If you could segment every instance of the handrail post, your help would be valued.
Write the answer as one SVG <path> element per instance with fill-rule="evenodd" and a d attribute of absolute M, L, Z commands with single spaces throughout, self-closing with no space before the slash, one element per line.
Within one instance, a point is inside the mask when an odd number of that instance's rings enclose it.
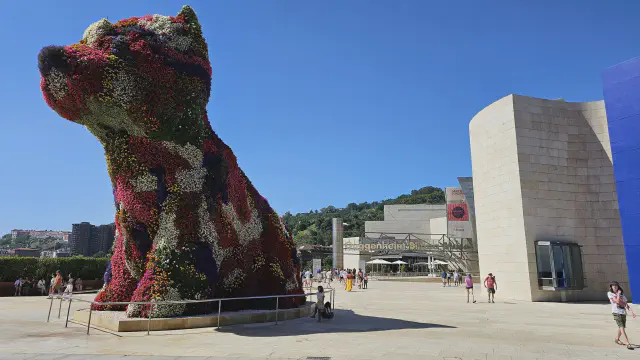
<path fill-rule="evenodd" d="M 150 335 L 150 325 L 152 308 L 152 304 L 149 304 L 148 315 L 148 324 L 147 335 Z"/>
<path fill-rule="evenodd" d="M 61 307 L 63 300 L 63 296 L 61 296 L 60 299 L 59 308 L 58 319 L 60 319 L 61 313 Z"/>
<path fill-rule="evenodd" d="M 48 315 L 47 320 L 48 323 L 50 319 L 50 315 L 52 308 L 52 306 L 54 299 L 52 294 L 51 299 L 50 306 Z"/>
<path fill-rule="evenodd" d="M 90 322 L 91 322 L 92 311 L 93 303 L 90 307 L 90 311 L 87 325 L 87 335 L 89 335 Z"/>
<path fill-rule="evenodd" d="M 279 304 L 279 297 L 276 297 L 276 317 L 275 324 L 278 324 L 278 320 Z"/>
<path fill-rule="evenodd" d="M 336 308 L 335 297 L 336 291 L 333 291 L 332 296 L 332 309 L 335 309 Z"/>
<path fill-rule="evenodd" d="M 71 305 L 72 301 L 72 298 L 69 299 L 69 304 L 67 313 L 66 317 L 65 328 L 69 327 L 68 326 L 68 322 L 70 310 Z"/>
<path fill-rule="evenodd" d="M 217 322 L 218 322 L 216 330 L 218 330 L 220 328 L 220 324 L 221 308 L 221 300 L 218 300 L 219 305 L 218 309 L 218 313 Z"/>

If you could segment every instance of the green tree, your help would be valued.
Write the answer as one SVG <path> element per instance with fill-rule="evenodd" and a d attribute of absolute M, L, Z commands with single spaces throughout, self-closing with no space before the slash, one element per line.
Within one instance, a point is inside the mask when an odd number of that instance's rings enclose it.
<path fill-rule="evenodd" d="M 96 258 L 106 258 L 107 256 L 106 252 L 100 251 L 96 253 L 91 257 Z"/>

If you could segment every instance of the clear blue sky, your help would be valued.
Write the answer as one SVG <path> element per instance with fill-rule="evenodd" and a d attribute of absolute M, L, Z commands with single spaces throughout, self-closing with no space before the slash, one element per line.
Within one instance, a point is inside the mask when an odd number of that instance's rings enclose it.
<path fill-rule="evenodd" d="M 214 72 L 212 94 L 208 108 L 213 127 L 234 150 L 244 171 L 278 212 L 299 212 L 322 207 L 389 198 L 426 185 L 443 186 L 457 185 L 456 176 L 471 176 L 467 123 L 481 108 L 510 93 L 578 101 L 602 99 L 601 76 L 602 69 L 640 54 L 640 1 L 555 1 L 429 1 L 425 0 L 257 1 L 192 1 L 207 39 Z M 126 0 L 89 2 L 13 1 L 4 2 L 0 30 L 3 38 L 0 62 L 0 105 L 2 117 L 0 135 L 0 235 L 14 228 L 70 229 L 73 222 L 107 223 L 113 220 L 112 193 L 101 146 L 84 128 L 62 119 L 45 105 L 40 92 L 36 57 L 41 46 L 76 43 L 88 25 L 105 16 L 113 21 L 132 16 L 151 14 L 175 15 L 183 2 Z"/>

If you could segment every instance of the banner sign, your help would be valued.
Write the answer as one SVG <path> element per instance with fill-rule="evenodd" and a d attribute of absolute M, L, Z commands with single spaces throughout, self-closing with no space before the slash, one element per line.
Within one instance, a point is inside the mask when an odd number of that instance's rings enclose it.
<path fill-rule="evenodd" d="M 448 216 L 447 217 L 448 221 L 469 221 L 469 215 L 467 205 L 466 203 L 460 203 L 456 204 L 447 204 L 447 212 Z"/>
<path fill-rule="evenodd" d="M 461 187 L 449 187 L 445 189 L 447 208 L 447 232 L 449 236 L 460 238 L 473 238 L 473 233 L 469 213 L 468 205 L 467 205 L 464 193 Z"/>
<path fill-rule="evenodd" d="M 445 189 L 446 193 L 446 200 L 448 204 L 451 203 L 461 203 L 465 202 L 465 198 L 464 193 L 460 187 L 448 187 Z"/>
<path fill-rule="evenodd" d="M 315 273 L 319 273 L 321 270 L 321 259 L 314 259 L 312 260 L 312 264 L 314 272 Z"/>

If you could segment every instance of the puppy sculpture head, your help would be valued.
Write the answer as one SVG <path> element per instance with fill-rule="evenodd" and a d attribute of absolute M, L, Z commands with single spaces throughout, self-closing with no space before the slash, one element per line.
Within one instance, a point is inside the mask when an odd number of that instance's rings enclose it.
<path fill-rule="evenodd" d="M 112 23 L 103 19 L 89 26 L 78 43 L 64 46 L 48 46 L 42 49 L 38 57 L 42 91 L 47 104 L 62 117 L 85 126 L 100 139 L 112 132 L 125 132 L 130 135 L 180 143 L 202 140 L 208 133 L 209 125 L 205 115 L 205 109 L 210 93 L 211 71 L 206 44 L 195 12 L 186 5 L 175 17 L 157 15 L 131 18 Z"/>

